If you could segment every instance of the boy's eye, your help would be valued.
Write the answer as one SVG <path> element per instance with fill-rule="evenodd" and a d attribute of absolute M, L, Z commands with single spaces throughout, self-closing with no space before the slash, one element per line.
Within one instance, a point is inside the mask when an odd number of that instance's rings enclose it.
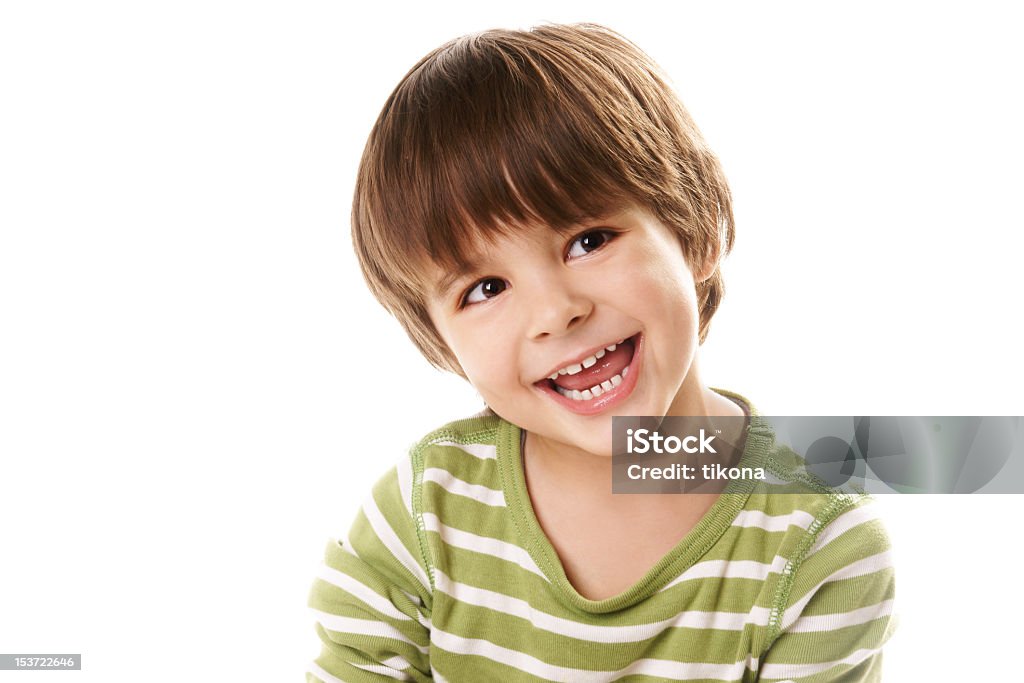
<path fill-rule="evenodd" d="M 505 290 L 507 286 L 504 280 L 497 278 L 487 278 L 479 282 L 470 289 L 463 298 L 462 304 L 466 305 L 480 302 L 493 297 Z"/>
<path fill-rule="evenodd" d="M 572 241 L 567 256 L 570 258 L 576 258 L 596 250 L 602 247 L 611 239 L 613 235 L 610 231 L 604 230 L 593 230 L 584 233 Z"/>

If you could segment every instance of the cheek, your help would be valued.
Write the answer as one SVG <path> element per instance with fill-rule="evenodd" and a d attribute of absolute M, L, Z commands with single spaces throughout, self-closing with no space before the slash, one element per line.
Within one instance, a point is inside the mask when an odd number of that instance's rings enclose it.
<path fill-rule="evenodd" d="M 629 276 L 620 279 L 617 284 L 619 291 L 627 292 L 636 305 L 645 309 L 649 312 L 659 312 L 663 316 L 670 316 L 675 320 L 682 316 L 687 318 L 695 316 L 696 306 L 696 294 L 694 282 L 685 265 L 669 260 L 653 259 L 645 262 L 644 266 L 631 270 Z"/>
<path fill-rule="evenodd" d="M 458 346 L 454 350 L 459 361 L 472 385 L 484 396 L 492 392 L 500 394 L 515 379 L 515 371 L 518 366 L 507 338 L 503 335 L 488 332 L 465 337 L 458 340 Z"/>

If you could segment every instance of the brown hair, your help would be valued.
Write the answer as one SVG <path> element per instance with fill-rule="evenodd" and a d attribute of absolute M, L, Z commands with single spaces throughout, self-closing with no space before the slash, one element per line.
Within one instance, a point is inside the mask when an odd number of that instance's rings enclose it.
<path fill-rule="evenodd" d="M 541 26 L 528 31 L 493 30 L 457 38 L 426 55 L 400 82 L 383 107 L 365 147 L 357 178 L 352 216 L 353 242 L 365 279 L 376 298 L 400 321 L 414 343 L 434 366 L 462 374 L 460 366 L 431 323 L 426 304 L 430 291 L 421 274 L 429 260 L 446 269 L 467 267 L 468 250 L 478 237 L 488 240 L 528 223 L 541 223 L 561 232 L 630 202 L 644 206 L 677 233 L 690 266 L 730 251 L 734 233 L 730 192 L 718 161 L 653 61 L 631 42 L 607 28 L 590 24 Z M 712 276 L 697 285 L 700 344 L 705 340 L 711 319 L 725 291 L 717 265 Z"/>

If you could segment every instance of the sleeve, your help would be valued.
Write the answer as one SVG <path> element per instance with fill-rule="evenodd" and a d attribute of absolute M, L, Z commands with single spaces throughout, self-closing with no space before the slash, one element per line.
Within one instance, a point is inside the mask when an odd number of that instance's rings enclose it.
<path fill-rule="evenodd" d="M 807 538 L 806 549 L 783 582 L 778 601 L 779 608 L 773 615 L 777 634 L 762 658 L 758 681 L 785 683 L 856 683 L 881 681 L 882 648 L 895 629 L 897 621 L 893 608 L 895 592 L 894 574 L 889 539 L 870 499 L 863 499 L 860 503 L 841 512 Z"/>
<path fill-rule="evenodd" d="M 411 463 L 395 467 L 376 484 L 357 515 L 346 541 L 331 541 L 327 546 L 325 560 L 312 587 L 308 603 L 316 620 L 316 630 L 322 642 L 321 654 L 308 668 L 307 681 L 364 683 L 387 681 L 432 681 L 429 654 L 432 596 L 429 563 L 424 559 L 427 549 L 414 521 L 409 491 L 411 486 Z"/>

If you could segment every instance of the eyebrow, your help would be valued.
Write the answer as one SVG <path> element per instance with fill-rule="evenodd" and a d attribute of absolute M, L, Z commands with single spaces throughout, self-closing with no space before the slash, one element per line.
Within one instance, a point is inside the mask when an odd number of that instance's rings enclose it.
<path fill-rule="evenodd" d="M 436 284 L 434 288 L 434 293 L 437 298 L 445 298 L 455 283 L 468 276 L 475 270 L 471 267 L 465 267 L 459 267 L 449 272 L 440 279 Z"/>

